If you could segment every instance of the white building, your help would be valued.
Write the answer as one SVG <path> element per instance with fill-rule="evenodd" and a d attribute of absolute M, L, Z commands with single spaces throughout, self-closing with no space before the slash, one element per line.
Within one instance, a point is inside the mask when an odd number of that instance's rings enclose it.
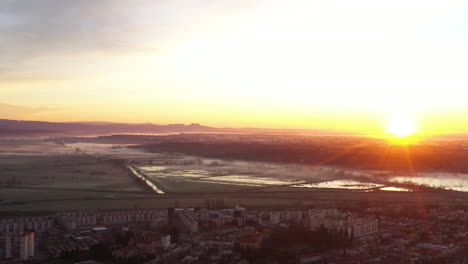
<path fill-rule="evenodd" d="M 5 233 L 19 233 L 24 232 L 29 230 L 33 230 L 36 232 L 44 232 L 48 230 L 53 227 L 53 223 L 54 221 L 53 217 L 49 216 L 34 216 L 32 217 L 18 217 L 4 218 L 0 219 L 0 233 L 4 232 Z"/>
<path fill-rule="evenodd" d="M 26 260 L 34 256 L 34 249 L 35 245 L 34 240 L 34 232 L 24 232 L 20 234 L 20 256 L 21 260 Z"/>
<path fill-rule="evenodd" d="M 285 210 L 287 211 L 282 211 L 280 212 L 281 216 L 281 221 L 292 222 L 298 222 L 302 221 L 303 215 L 303 214 L 302 210 Z"/>
<path fill-rule="evenodd" d="M 153 218 L 150 223 L 151 228 L 158 228 L 156 227 L 164 226 L 168 224 L 168 220 L 167 217 L 155 217 L 157 218 Z"/>
<path fill-rule="evenodd" d="M 163 235 L 161 238 L 160 243 L 160 247 L 166 250 L 170 247 L 171 243 L 171 236 L 167 234 L 168 235 Z"/>
<path fill-rule="evenodd" d="M 310 209 L 308 217 L 309 217 L 310 228 L 318 228 L 321 226 L 325 227 L 330 232 L 337 233 L 341 233 L 351 238 L 359 238 L 374 234 L 378 231 L 378 220 L 373 218 L 362 218 L 356 217 L 348 213 L 341 212 L 336 209 L 321 210 L 315 209 Z"/>

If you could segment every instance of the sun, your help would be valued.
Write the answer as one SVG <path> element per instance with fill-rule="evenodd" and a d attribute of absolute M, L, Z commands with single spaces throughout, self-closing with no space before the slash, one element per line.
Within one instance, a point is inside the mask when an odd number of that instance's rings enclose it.
<path fill-rule="evenodd" d="M 415 133 L 417 127 L 416 122 L 410 115 L 406 114 L 398 113 L 400 114 L 395 114 L 390 117 L 387 124 L 387 130 L 388 132 L 396 137 L 403 138 L 409 137 Z"/>

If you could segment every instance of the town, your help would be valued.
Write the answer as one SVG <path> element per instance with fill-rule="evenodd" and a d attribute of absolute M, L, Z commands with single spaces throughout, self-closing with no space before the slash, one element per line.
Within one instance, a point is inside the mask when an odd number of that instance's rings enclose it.
<path fill-rule="evenodd" d="M 270 210 L 250 209 L 238 205 L 227 209 L 222 198 L 206 199 L 205 208 L 186 208 L 150 209 L 66 211 L 43 215 L 1 216 L 0 221 L 0 263 L 212 263 L 229 263 L 236 264 L 259 263 L 341 264 L 382 263 L 468 263 L 468 212 L 465 208 L 445 207 L 418 208 L 411 210 L 405 207 L 383 208 L 374 207 L 357 210 L 346 208 L 303 208 Z"/>
<path fill-rule="evenodd" d="M 468 33 L 468 0 L 411 0 L 389 1 L 359 0 L 275 0 L 271 1 L 225 0 L 170 1 L 166 0 L 0 0 L 0 219 L 0 264 L 468 264 Z"/>

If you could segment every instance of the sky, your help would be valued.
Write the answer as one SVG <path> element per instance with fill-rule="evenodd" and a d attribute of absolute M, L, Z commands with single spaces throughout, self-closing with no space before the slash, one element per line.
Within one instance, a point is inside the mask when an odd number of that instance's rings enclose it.
<path fill-rule="evenodd" d="M 331 129 L 363 132 L 384 130 L 386 124 L 396 113 L 414 119 L 420 133 L 468 133 L 468 0 L 398 0 L 388 1 L 366 0 L 272 0 L 266 1 L 180 0 L 1 0 L 0 7 L 0 118 L 28 120 L 61 121 L 105 121 L 138 123 L 149 122 L 161 124 L 194 122 L 217 127 L 246 127 Z"/>

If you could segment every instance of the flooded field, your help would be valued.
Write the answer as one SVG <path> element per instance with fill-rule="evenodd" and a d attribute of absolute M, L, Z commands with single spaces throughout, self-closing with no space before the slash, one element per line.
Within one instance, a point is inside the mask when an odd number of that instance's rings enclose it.
<path fill-rule="evenodd" d="M 392 174 L 384 177 L 376 176 L 377 172 L 351 170 L 328 166 L 315 166 L 261 162 L 255 162 L 194 157 L 178 154 L 149 153 L 139 149 L 130 148 L 126 145 L 97 144 L 85 143 L 62 144 L 49 141 L 26 139 L 28 140 L 12 140 L 0 142 L 3 147 L 0 152 L 3 162 L 9 165 L 25 161 L 17 156 L 28 155 L 42 155 L 46 156 L 65 155 L 87 155 L 98 158 L 115 158 L 129 161 L 140 172 L 146 175 L 145 181 L 152 183 L 159 193 L 164 193 L 160 188 L 177 193 L 189 192 L 236 191 L 251 187 L 260 187 L 282 186 L 296 190 L 319 189 L 334 189 L 351 190 L 364 192 L 375 191 L 407 192 L 412 190 L 411 184 L 464 192 L 468 192 L 468 175 L 464 174 L 432 173 L 421 173 L 414 176 Z M 52 187 L 59 183 L 47 183 Z"/>
<path fill-rule="evenodd" d="M 411 189 L 398 187 L 388 186 L 380 188 L 379 187 L 380 190 L 385 191 L 393 191 L 404 192 L 408 192 L 412 191 Z"/>
<path fill-rule="evenodd" d="M 153 179 L 175 185 L 180 189 L 187 185 L 193 191 L 197 191 L 195 187 L 207 184 L 212 187 L 216 185 L 230 185 L 229 190 L 240 190 L 244 187 L 260 187 L 285 186 L 297 189 L 334 189 L 351 190 L 364 192 L 375 191 L 404 192 L 411 192 L 418 185 L 433 188 L 468 192 L 468 175 L 432 174 L 422 174 L 415 176 L 399 176 L 385 177 L 375 176 L 375 172 L 344 170 L 326 166 L 318 168 L 300 165 L 264 163 L 260 162 L 228 161 L 182 157 L 178 157 L 183 161 L 167 160 L 164 165 L 138 165 L 140 170 Z"/>
<path fill-rule="evenodd" d="M 468 192 L 468 174 L 459 174 L 455 175 L 447 174 L 423 174 L 419 175 L 410 177 L 406 176 L 401 176 L 390 179 L 391 182 L 401 183 L 405 183 L 410 182 L 416 184 L 430 187 L 439 188 L 464 192 Z"/>
<path fill-rule="evenodd" d="M 370 190 L 374 189 L 378 187 L 384 187 L 384 185 L 382 184 L 370 183 L 362 182 L 354 180 L 334 180 L 332 181 L 328 181 L 316 183 L 312 183 L 295 185 L 295 187 L 310 188 L 325 188 L 338 189 L 359 190 Z"/>
<path fill-rule="evenodd" d="M 224 173 L 219 173 L 219 172 L 200 169 L 195 169 L 189 170 L 185 169 L 171 170 L 167 167 L 151 166 L 140 166 L 139 168 L 146 174 L 151 177 L 155 177 L 162 179 L 172 180 L 176 182 L 184 182 L 188 184 L 195 182 L 200 183 L 223 184 L 228 184 L 242 186 L 251 186 L 278 185 L 286 185 L 298 183 L 302 181 L 291 181 L 272 178 L 246 174 L 240 175 Z"/>
<path fill-rule="evenodd" d="M 223 197 L 227 203 L 257 206 L 266 206 L 291 205 L 300 201 L 316 206 L 320 204 L 327 205 L 339 200 L 344 202 L 362 199 L 379 199 L 399 202 L 412 200 L 404 197 L 413 195 L 414 185 L 425 185 L 467 192 L 467 175 L 437 174 L 419 174 L 415 177 L 389 172 L 352 170 L 329 166 L 318 166 L 265 162 L 257 162 L 194 157 L 175 153 L 152 153 L 122 145 L 79 143 L 65 144 L 39 139 L 9 139 L 0 141 L 0 211 L 66 210 L 96 208 L 165 208 L 179 204 L 186 206 L 204 206 L 206 197 Z M 444 195 L 428 193 L 429 199 L 438 199 L 443 202 L 451 203 L 457 200 Z M 141 177 L 132 176 L 123 165 L 131 165 Z"/>

